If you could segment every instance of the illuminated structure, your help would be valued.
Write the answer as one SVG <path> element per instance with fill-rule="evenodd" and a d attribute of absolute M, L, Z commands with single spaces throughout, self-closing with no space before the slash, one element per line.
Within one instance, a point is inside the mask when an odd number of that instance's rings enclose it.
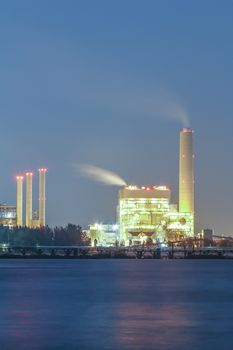
<path fill-rule="evenodd" d="M 119 191 L 119 202 L 118 211 L 120 231 L 120 242 L 127 245 L 135 244 L 163 242 L 163 241 L 168 240 L 180 239 L 191 235 L 193 222 L 192 217 L 189 213 L 181 213 L 177 211 L 177 206 L 170 203 L 170 190 L 165 186 L 140 187 L 134 186 L 127 186 Z"/>
<path fill-rule="evenodd" d="M 45 168 L 40 168 L 39 171 L 39 225 L 40 227 L 44 227 L 45 225 L 45 211 L 46 193 L 45 195 L 46 189 L 46 175 L 47 169 Z"/>
<path fill-rule="evenodd" d="M 5 204 L 0 204 L 0 225 L 11 228 L 15 227 L 17 223 L 16 206 L 9 205 Z"/>
<path fill-rule="evenodd" d="M 90 225 L 89 234 L 89 236 L 91 240 L 91 245 L 94 246 L 115 246 L 118 241 L 119 243 L 119 229 L 118 225 L 114 224 L 108 224 L 96 223 Z"/>
<path fill-rule="evenodd" d="M 17 225 L 18 227 L 22 227 L 23 225 L 23 178 L 24 180 L 23 176 L 18 176 L 16 177 L 17 183 Z"/>
<path fill-rule="evenodd" d="M 45 212 L 46 190 L 46 176 L 47 168 L 40 168 L 39 171 L 39 216 L 36 211 L 33 213 L 32 201 L 33 185 L 32 187 L 33 173 L 28 171 L 26 174 L 26 227 L 30 228 L 43 227 L 46 225 L 45 220 Z M 17 226 L 22 226 L 23 224 L 23 176 L 16 176 L 17 182 Z"/>
<path fill-rule="evenodd" d="M 32 228 L 32 183 L 33 173 L 31 172 L 27 172 L 26 175 L 26 227 Z"/>
<path fill-rule="evenodd" d="M 176 205 L 170 203 L 170 190 L 165 186 L 146 186 L 142 187 L 132 186 L 127 186 L 119 191 L 118 219 L 120 230 L 120 240 L 122 244 L 133 244 L 152 243 L 170 240 L 177 240 L 189 237 L 194 235 L 194 194 L 193 145 L 193 131 L 188 128 L 184 128 L 180 134 L 180 153 L 179 176 L 179 211 Z"/>
<path fill-rule="evenodd" d="M 33 211 L 32 213 L 31 228 L 39 228 L 40 226 L 40 222 L 39 217 L 37 211 Z"/>
<path fill-rule="evenodd" d="M 187 213 L 182 213 L 177 211 L 177 207 L 175 205 L 171 205 L 170 207 L 170 211 L 165 216 L 166 225 L 165 230 L 165 237 L 164 235 L 165 240 L 168 240 L 175 241 L 189 237 L 191 237 L 194 235 L 193 228 L 193 214 Z"/>
<path fill-rule="evenodd" d="M 179 211 L 185 213 L 194 213 L 194 177 L 193 162 L 194 158 L 193 151 L 193 131 L 188 128 L 184 128 L 180 133 L 180 151 L 179 174 Z"/>
<path fill-rule="evenodd" d="M 192 216 L 192 223 L 191 234 L 194 235 L 194 167 L 193 162 L 194 164 L 193 143 L 193 131 L 189 128 L 184 128 L 180 133 L 180 150 L 179 173 L 179 213 L 186 213 Z"/>
<path fill-rule="evenodd" d="M 127 244 L 139 244 L 145 241 L 162 239 L 163 233 L 163 227 L 165 224 L 164 215 L 169 212 L 170 194 L 170 190 L 165 186 L 142 187 L 132 186 L 127 186 L 119 191 L 119 208 L 118 206 L 119 214 L 120 240 Z"/>
<path fill-rule="evenodd" d="M 33 173 L 28 171 L 26 174 L 26 222 L 25 226 L 29 228 L 44 227 L 45 225 L 45 209 L 46 193 L 45 195 L 46 187 L 46 176 L 47 168 L 40 168 L 39 171 L 39 215 L 32 210 L 32 201 L 33 185 L 32 187 Z M 17 191 L 16 206 L 9 205 L 5 204 L 0 204 L 0 225 L 7 226 L 11 228 L 16 226 L 21 227 L 23 226 L 23 183 L 24 177 L 20 175 L 16 175 L 17 187 Z"/>

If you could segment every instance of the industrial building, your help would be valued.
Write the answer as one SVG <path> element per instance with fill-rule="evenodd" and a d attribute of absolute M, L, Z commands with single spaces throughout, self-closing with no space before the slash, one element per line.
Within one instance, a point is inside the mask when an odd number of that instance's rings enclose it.
<path fill-rule="evenodd" d="M 120 234 L 120 240 L 128 245 L 129 244 L 140 244 L 142 241 L 147 240 L 155 239 L 155 232 L 158 239 L 159 239 L 163 231 L 163 226 L 165 225 L 164 216 L 169 212 L 170 196 L 170 191 L 166 186 L 155 187 L 157 186 L 147 187 L 127 186 L 119 191 L 119 203 L 118 207 Z"/>
<path fill-rule="evenodd" d="M 162 242 L 170 240 L 177 241 L 194 235 L 194 169 L 193 164 L 194 160 L 193 149 L 193 131 L 188 128 L 184 128 L 180 133 L 179 175 L 179 205 L 171 204 L 171 190 L 166 186 L 127 186 L 119 190 L 119 195 L 117 213 L 117 222 L 119 226 L 119 244 L 129 245 Z M 106 240 L 107 232 L 98 226 L 92 227 L 91 234 L 91 241 L 98 245 L 103 244 Z"/>
<path fill-rule="evenodd" d="M 0 224 L 1 226 L 5 226 L 11 228 L 15 227 L 16 225 L 17 219 L 16 206 L 4 204 L 0 204 Z"/>
<path fill-rule="evenodd" d="M 169 239 L 180 239 L 192 235 L 193 220 L 191 215 L 188 213 L 181 213 L 177 211 L 177 206 L 170 203 L 170 190 L 165 186 L 141 187 L 133 186 L 129 186 L 119 191 L 119 205 L 118 209 L 119 213 L 120 241 L 126 245 L 137 244 L 162 242 Z"/>
<path fill-rule="evenodd" d="M 91 245 L 94 246 L 115 246 L 118 241 L 119 243 L 119 229 L 118 225 L 114 224 L 108 224 L 96 223 L 89 226 L 89 236 L 91 240 Z"/>
<path fill-rule="evenodd" d="M 179 208 L 170 201 L 171 194 L 170 189 L 166 186 L 127 186 L 119 191 L 118 219 L 120 230 L 120 241 L 125 245 L 148 243 L 146 242 L 154 243 L 169 240 L 177 240 L 194 235 L 194 180 L 193 161 L 194 157 L 193 152 L 193 131 L 188 128 L 184 128 L 180 133 L 179 177 Z"/>

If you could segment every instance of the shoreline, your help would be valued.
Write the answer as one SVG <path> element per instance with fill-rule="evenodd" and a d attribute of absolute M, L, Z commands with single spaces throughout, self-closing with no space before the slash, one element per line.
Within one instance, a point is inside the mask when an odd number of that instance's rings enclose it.
<path fill-rule="evenodd" d="M 145 257 L 129 256 L 125 255 L 113 256 L 100 255 L 90 256 L 61 256 L 57 255 L 51 256 L 46 255 L 42 256 L 32 255 L 25 256 L 19 255 L 2 255 L 1 257 L 0 255 L 0 260 L 10 259 L 15 260 L 15 259 L 26 260 L 82 260 L 106 260 L 104 259 L 113 260 L 120 260 L 118 259 L 129 260 L 201 260 L 232 260 L 233 258 L 233 257 L 222 256 L 212 255 L 201 255 L 181 257 Z"/>

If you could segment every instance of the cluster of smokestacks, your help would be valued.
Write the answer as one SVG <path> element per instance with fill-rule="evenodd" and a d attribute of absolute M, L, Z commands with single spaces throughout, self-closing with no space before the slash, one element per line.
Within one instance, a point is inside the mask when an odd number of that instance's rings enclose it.
<path fill-rule="evenodd" d="M 37 171 L 39 171 L 39 216 L 37 219 L 33 218 L 32 201 L 32 185 L 33 173 L 28 171 L 25 175 L 26 177 L 26 227 L 45 227 L 45 213 L 46 191 L 46 176 L 47 168 L 41 168 Z M 17 226 L 23 226 L 23 184 L 24 176 L 20 175 L 16 177 L 17 181 Z"/>

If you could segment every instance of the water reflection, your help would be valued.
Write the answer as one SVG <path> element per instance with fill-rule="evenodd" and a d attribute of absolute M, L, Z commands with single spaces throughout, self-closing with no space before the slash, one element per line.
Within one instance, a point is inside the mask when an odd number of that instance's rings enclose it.
<path fill-rule="evenodd" d="M 47 333 L 44 321 L 51 316 L 48 308 L 42 300 L 40 295 L 41 289 L 36 287 L 38 281 L 34 281 L 34 288 L 31 283 L 31 276 L 32 270 L 28 275 L 28 272 L 24 270 L 20 271 L 17 269 L 7 275 L 7 282 L 5 285 L 1 284 L 2 292 L 4 291 L 4 303 L 2 299 L 1 308 L 0 329 L 1 349 L 22 349 L 26 347 L 29 349 L 36 349 L 43 348 L 43 344 Z M 45 294 L 43 298 L 47 298 Z"/>
<path fill-rule="evenodd" d="M 170 349 L 168 348 L 174 349 L 174 344 L 178 348 L 186 349 L 191 340 L 186 334 L 184 330 L 195 325 L 193 319 L 192 321 L 188 311 L 178 305 L 157 305 L 135 304 L 131 304 L 129 305 L 125 305 L 118 310 L 118 319 L 119 317 L 118 325 L 116 329 L 116 337 L 120 342 L 122 347 L 128 349 L 128 348 L 137 349 Z"/>
<path fill-rule="evenodd" d="M 233 311 L 233 266 L 231 262 L 174 261 L 170 262 L 158 261 L 132 261 L 114 260 L 92 261 L 40 261 L 0 261 L 0 350 L 51 350 L 90 349 L 123 350 L 134 349 L 151 350 L 183 350 L 192 349 L 199 350 L 232 348 Z"/>

